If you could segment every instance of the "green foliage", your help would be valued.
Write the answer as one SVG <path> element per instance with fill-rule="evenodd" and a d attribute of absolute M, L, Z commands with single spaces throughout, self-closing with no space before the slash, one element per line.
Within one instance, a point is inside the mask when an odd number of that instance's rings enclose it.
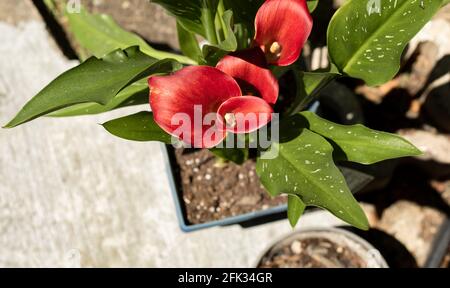
<path fill-rule="evenodd" d="M 52 112 L 77 104 L 94 102 L 103 105 L 107 104 L 125 87 L 138 80 L 154 74 L 167 73 L 180 69 L 181 67 L 179 63 L 171 59 L 159 60 L 148 56 L 139 51 L 138 47 L 131 47 L 125 50 L 116 50 L 101 59 L 93 57 L 80 65 L 66 72 L 59 76 L 28 102 L 16 116 L 16 117 L 5 126 L 11 128 Z"/>
<path fill-rule="evenodd" d="M 230 10 L 223 12 L 223 15 L 219 15 L 219 17 L 222 17 L 223 22 L 221 31 L 222 31 L 224 39 L 220 41 L 217 45 L 204 45 L 202 51 L 205 62 L 213 66 L 215 66 L 219 60 L 227 54 L 236 50 L 237 48 L 237 42 L 236 38 L 232 29 L 232 24 L 233 12 Z"/>
<path fill-rule="evenodd" d="M 307 0 L 308 10 L 309 8 L 310 13 L 312 13 L 317 7 L 319 3 L 319 0 Z"/>
<path fill-rule="evenodd" d="M 200 35 L 211 41 L 215 36 L 212 36 L 211 25 L 211 21 L 214 21 L 214 16 L 216 13 L 219 0 L 150 0 L 162 6 L 171 14 L 176 17 L 178 22 L 187 30 Z"/>
<path fill-rule="evenodd" d="M 293 103 L 287 112 L 287 115 L 292 115 L 299 112 L 304 110 L 311 102 L 315 100 L 318 95 L 317 93 L 340 75 L 335 73 L 329 72 L 306 72 L 295 70 L 293 71 L 296 77 L 296 85 L 297 91 L 296 96 Z"/>
<path fill-rule="evenodd" d="M 117 49 L 125 49 L 132 46 L 138 46 L 142 52 L 157 59 L 164 59 L 168 58 L 173 59 L 185 64 L 195 64 L 195 62 L 184 56 L 174 54 L 157 50 L 151 47 L 147 42 L 137 35 L 127 31 L 120 27 L 110 16 L 102 14 L 98 15 L 88 13 L 85 9 L 81 9 L 81 13 L 66 13 L 69 21 L 70 28 L 76 39 L 82 47 L 86 49 L 95 56 L 100 58 Z"/>
<path fill-rule="evenodd" d="M 272 196 L 283 194 L 296 194 L 306 206 L 316 206 L 326 209 L 341 219 L 360 229 L 368 229 L 368 223 L 364 213 L 353 196 L 346 184 L 344 177 L 334 163 L 333 158 L 333 147 L 321 136 L 307 129 L 302 129 L 302 122 L 290 117 L 280 129 L 283 134 L 279 143 L 273 143 L 271 149 L 279 154 L 275 159 L 264 159 L 264 153 L 257 161 L 257 171 L 262 183 Z"/>
<path fill-rule="evenodd" d="M 127 116 L 106 122 L 102 125 L 107 131 L 116 136 L 127 140 L 138 141 L 157 141 L 169 144 L 171 143 L 171 136 L 159 127 L 154 120 L 152 112 L 143 111 L 145 112 L 139 112 L 139 113 Z"/>
<path fill-rule="evenodd" d="M 306 206 L 300 198 L 300 197 L 294 194 L 289 194 L 288 197 L 288 210 L 287 215 L 288 213 L 288 219 L 292 227 L 295 227 L 302 214 L 303 214 L 306 208 Z"/>
<path fill-rule="evenodd" d="M 388 1 L 374 1 L 348 0 L 334 15 L 329 25 L 328 32 L 328 48 L 331 59 L 340 71 L 352 77 L 362 79 L 369 85 L 380 85 L 392 79 L 399 70 L 401 54 L 408 43 L 432 17 L 441 6 L 442 0 L 423 0 L 423 7 L 420 1 L 402 0 Z M 382 3 L 379 7 L 376 3 Z"/>
<path fill-rule="evenodd" d="M 197 63 L 202 64 L 204 61 L 202 53 L 202 49 L 201 51 L 198 41 L 196 37 L 196 34 L 185 29 L 182 25 L 177 22 L 178 41 L 182 52 L 183 52 L 183 54 L 196 61 Z"/>
<path fill-rule="evenodd" d="M 421 154 L 421 151 L 400 136 L 394 134 L 373 130 L 361 125 L 340 125 L 321 118 L 315 114 L 307 111 L 300 114 L 304 117 L 305 123 L 303 126 L 327 138 L 338 147 L 344 160 L 365 164 L 371 164 L 385 160 L 390 159 L 409 156 L 416 156 Z"/>
<path fill-rule="evenodd" d="M 149 98 L 149 88 L 147 83 L 147 79 L 143 79 L 132 84 L 128 86 L 118 93 L 111 101 L 104 105 L 96 103 L 87 103 L 77 104 L 54 112 L 47 115 L 53 117 L 66 117 L 86 115 L 91 115 L 103 113 L 116 109 L 124 107 L 136 105 L 147 104 L 148 106 Z"/>
<path fill-rule="evenodd" d="M 235 163 L 236 164 L 240 165 L 242 164 L 248 159 L 249 153 L 248 149 L 242 148 L 216 148 L 218 147 L 210 149 L 210 150 L 214 155 L 226 161 L 230 161 Z"/>

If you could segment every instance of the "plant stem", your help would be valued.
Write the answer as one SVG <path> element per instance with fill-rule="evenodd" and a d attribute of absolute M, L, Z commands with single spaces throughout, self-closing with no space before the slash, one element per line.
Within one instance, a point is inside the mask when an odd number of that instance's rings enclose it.
<path fill-rule="evenodd" d="M 144 53 L 159 60 L 167 59 L 167 58 L 176 60 L 182 64 L 189 65 L 195 65 L 198 63 L 197 62 L 186 56 L 181 55 L 163 51 L 157 50 L 153 48 L 146 48 L 142 49 L 143 54 Z"/>
<path fill-rule="evenodd" d="M 210 1 L 206 0 L 204 0 L 204 4 L 202 10 L 202 22 L 204 26 L 207 40 L 208 40 L 211 45 L 216 45 L 219 43 L 218 42 L 214 20 L 214 18 L 212 14 L 212 8 L 210 4 Z"/>
<path fill-rule="evenodd" d="M 222 30 L 223 37 L 225 37 L 221 40 L 225 40 L 226 36 L 227 38 L 226 31 L 227 33 L 227 28 L 223 18 L 224 12 L 225 14 L 225 9 L 224 5 L 223 0 L 220 0 L 218 6 L 217 12 L 221 26 Z"/>

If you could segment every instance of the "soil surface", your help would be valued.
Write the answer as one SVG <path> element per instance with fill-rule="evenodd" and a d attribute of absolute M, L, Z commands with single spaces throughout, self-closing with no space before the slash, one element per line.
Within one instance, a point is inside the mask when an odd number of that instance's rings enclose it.
<path fill-rule="evenodd" d="M 284 246 L 272 255 L 263 257 L 262 261 L 258 266 L 258 268 L 363 268 L 367 265 L 361 257 L 347 247 L 339 245 L 327 239 L 317 238 L 310 238 L 312 239 L 296 240 L 289 244 Z"/>
<path fill-rule="evenodd" d="M 218 163 L 216 158 L 212 153 L 207 150 L 188 150 L 179 149 L 175 151 L 175 157 L 179 167 L 181 188 L 186 209 L 187 218 L 190 223 L 197 224 L 266 209 L 286 203 L 286 197 L 281 196 L 275 198 L 271 198 L 261 184 L 256 173 L 255 163 L 253 160 L 249 160 L 241 166 L 231 163 Z"/>

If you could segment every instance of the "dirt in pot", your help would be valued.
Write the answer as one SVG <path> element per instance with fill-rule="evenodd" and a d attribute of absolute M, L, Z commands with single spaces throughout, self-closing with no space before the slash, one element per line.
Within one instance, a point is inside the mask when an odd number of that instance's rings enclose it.
<path fill-rule="evenodd" d="M 364 260 L 356 253 L 347 247 L 333 242 L 327 239 L 321 238 L 307 238 L 309 239 L 295 240 L 270 254 L 270 256 L 266 255 L 261 261 L 258 266 L 258 268 L 363 268 L 367 266 Z"/>
<path fill-rule="evenodd" d="M 256 173 L 255 160 L 249 160 L 242 165 L 238 165 L 233 163 L 219 163 L 217 159 L 210 151 L 206 150 L 177 149 L 175 152 L 175 158 L 180 170 L 179 173 L 183 198 L 186 209 L 186 213 L 188 221 L 193 224 L 203 223 L 262 210 L 281 205 L 286 203 L 286 197 L 281 196 L 274 198 L 270 197 L 260 182 Z"/>

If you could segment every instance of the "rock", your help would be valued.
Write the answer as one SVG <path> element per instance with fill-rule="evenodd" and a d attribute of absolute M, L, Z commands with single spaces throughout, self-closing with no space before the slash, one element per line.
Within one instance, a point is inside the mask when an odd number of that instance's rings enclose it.
<path fill-rule="evenodd" d="M 301 254 L 302 251 L 302 249 L 303 251 L 301 242 L 296 240 L 297 241 L 293 241 L 290 248 L 293 253 L 299 255 L 297 254 Z"/>
<path fill-rule="evenodd" d="M 378 224 L 379 218 L 377 213 L 376 208 L 374 205 L 366 203 L 360 203 L 361 206 L 363 210 L 367 217 L 369 223 L 369 227 L 374 227 Z"/>
<path fill-rule="evenodd" d="M 408 140 L 422 151 L 425 154 L 417 157 L 420 159 L 425 160 L 432 160 L 444 164 L 450 164 L 450 135 L 439 134 L 435 132 L 421 130 L 409 129 L 403 129 L 399 131 L 398 130 L 398 134 Z"/>
<path fill-rule="evenodd" d="M 400 86 L 406 89 L 412 96 L 416 95 L 424 86 L 425 88 L 428 78 L 436 64 L 439 59 L 438 56 L 439 48 L 434 42 L 428 41 L 419 43 L 414 54 L 417 54 L 417 56 L 409 74 L 405 74 L 401 76 Z"/>
<path fill-rule="evenodd" d="M 429 254 L 433 241 L 434 237 L 445 219 L 445 215 L 441 212 L 435 209 L 428 207 L 422 207 L 412 202 L 406 201 L 399 201 L 394 204 L 385 210 L 377 227 L 379 229 L 394 236 L 399 241 L 413 254 L 419 266 L 423 266 Z"/>
<path fill-rule="evenodd" d="M 41 20 L 40 16 L 38 12 L 34 7 L 31 1 L 1 1 L 0 6 L 0 16 L 1 22 L 16 25 L 24 21 L 35 20 Z"/>
<path fill-rule="evenodd" d="M 444 201 L 450 206 L 450 180 L 440 181 L 436 180 L 432 180 L 431 183 L 432 187 L 439 193 Z"/>

